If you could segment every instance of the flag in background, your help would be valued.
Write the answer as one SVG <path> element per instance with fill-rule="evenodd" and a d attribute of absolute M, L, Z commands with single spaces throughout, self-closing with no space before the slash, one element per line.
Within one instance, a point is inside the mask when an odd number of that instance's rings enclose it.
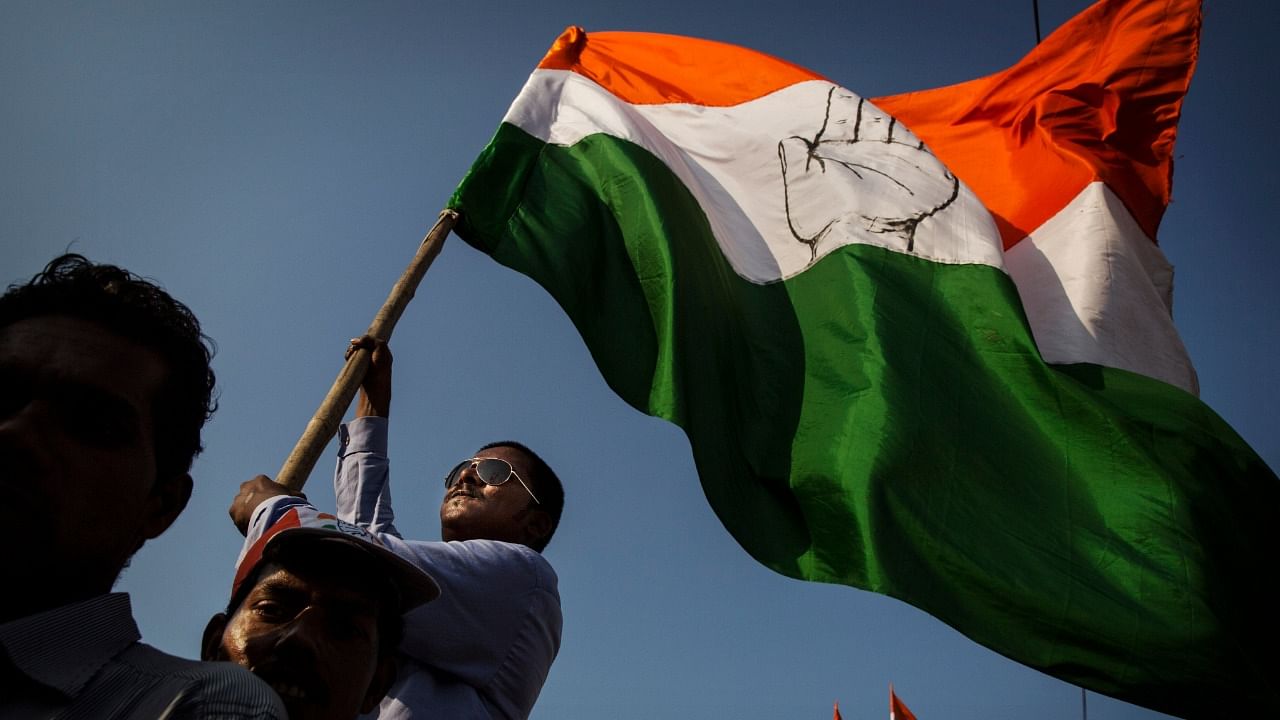
<path fill-rule="evenodd" d="M 890 684 L 889 693 L 889 716 L 890 720 L 916 720 L 916 717 L 896 695 L 893 688 L 892 684 Z"/>
<path fill-rule="evenodd" d="M 1280 481 L 1230 428 L 1194 396 L 1194 375 L 1168 318 L 1167 264 L 1149 238 L 1166 200 L 1173 127 L 1194 61 L 1198 2 L 1102 2 L 1051 37 L 1021 64 L 974 90 L 937 91 L 885 99 L 908 123 L 813 72 L 746 49 L 673 35 L 565 31 L 536 70 L 449 204 L 462 212 L 458 232 L 467 242 L 542 283 L 573 319 L 610 386 L 631 405 L 679 424 L 689 437 L 705 494 L 726 528 L 755 559 L 785 575 L 869 589 L 911 602 L 1000 653 L 1079 685 L 1170 713 L 1208 714 L 1214 694 L 1228 690 L 1253 706 L 1280 706 L 1268 678 L 1278 622 L 1253 585 L 1257 570 L 1280 549 L 1267 524 L 1280 501 Z M 976 161 L 975 194 L 965 183 Z M 1142 193 L 1158 195 L 1154 212 Z"/>

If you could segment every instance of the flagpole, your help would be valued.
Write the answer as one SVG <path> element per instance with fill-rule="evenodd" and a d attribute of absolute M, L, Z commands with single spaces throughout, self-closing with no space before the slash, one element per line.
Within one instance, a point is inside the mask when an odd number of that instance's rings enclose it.
<path fill-rule="evenodd" d="M 1033 11 L 1036 39 L 1036 45 L 1040 44 L 1041 39 L 1040 19 L 1038 5 L 1038 0 L 1033 0 Z"/>
<path fill-rule="evenodd" d="M 276 476 L 276 481 L 295 492 L 300 491 L 324 448 L 335 433 L 339 423 L 359 388 L 369 364 L 371 350 L 358 347 L 348 358 L 334 383 Z M 458 212 L 446 209 L 440 213 L 439 218 L 423 240 L 413 258 L 370 325 L 365 334 L 381 340 L 389 340 L 396 324 L 415 292 L 427 270 L 441 250 L 444 241 L 454 226 L 458 217 Z"/>

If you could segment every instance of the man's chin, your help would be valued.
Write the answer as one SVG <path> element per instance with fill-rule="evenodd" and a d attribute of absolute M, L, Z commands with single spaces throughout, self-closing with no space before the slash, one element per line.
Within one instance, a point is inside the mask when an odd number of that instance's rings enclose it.
<path fill-rule="evenodd" d="M 316 702 L 309 699 L 292 697 L 282 694 L 277 690 L 286 709 L 289 720 L 352 720 L 358 715 L 358 709 L 344 714 L 327 702 Z"/>
<path fill-rule="evenodd" d="M 323 716 L 319 713 L 323 708 L 318 708 L 311 704 L 303 701 L 282 698 L 282 700 L 287 712 L 287 717 L 291 720 L 320 720 Z"/>
<path fill-rule="evenodd" d="M 449 498 L 442 503 L 440 510 L 440 516 L 442 524 L 448 524 L 452 521 L 465 517 L 479 507 L 479 503 L 477 499 L 469 496 L 460 495 Z"/>
<path fill-rule="evenodd" d="M 278 695 L 287 709 L 290 720 L 323 720 L 327 718 L 339 718 L 343 716 L 335 713 L 331 710 L 330 694 L 316 678 L 282 673 L 266 672 L 256 674 Z"/>

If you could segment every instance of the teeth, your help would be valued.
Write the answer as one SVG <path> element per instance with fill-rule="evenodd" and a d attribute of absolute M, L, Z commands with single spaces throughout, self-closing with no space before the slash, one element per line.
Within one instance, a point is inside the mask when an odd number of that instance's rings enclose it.
<path fill-rule="evenodd" d="M 286 697 L 296 699 L 304 699 L 307 695 L 300 687 L 290 684 L 276 683 L 271 687 L 282 697 Z"/>

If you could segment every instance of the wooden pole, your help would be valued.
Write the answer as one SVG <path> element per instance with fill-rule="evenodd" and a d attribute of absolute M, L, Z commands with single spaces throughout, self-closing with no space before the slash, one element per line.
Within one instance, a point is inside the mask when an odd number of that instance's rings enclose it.
<path fill-rule="evenodd" d="M 321 453 L 335 433 L 342 418 L 359 388 L 370 363 L 370 350 L 361 348 L 350 354 L 331 388 L 277 475 L 276 481 L 294 492 L 300 492 Z M 365 333 L 379 340 L 389 340 L 396 324 L 415 292 L 427 270 L 442 248 L 443 242 L 456 223 L 458 213 L 445 209 L 421 243 L 413 259 L 392 289 L 390 294 Z"/>

